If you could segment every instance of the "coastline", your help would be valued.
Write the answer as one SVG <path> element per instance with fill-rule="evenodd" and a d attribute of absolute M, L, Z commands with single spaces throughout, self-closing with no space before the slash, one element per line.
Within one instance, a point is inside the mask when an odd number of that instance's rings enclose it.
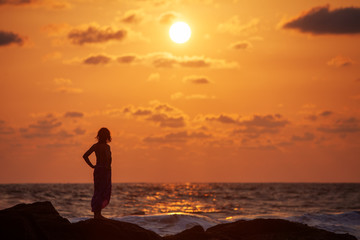
<path fill-rule="evenodd" d="M 110 219 L 104 220 L 98 220 L 90 219 L 74 223 L 70 223 L 68 219 L 61 217 L 50 201 L 45 202 L 36 202 L 29 204 L 19 204 L 6 209 L 0 210 L 0 238 L 5 239 L 105 239 L 109 240 L 113 239 L 150 240 L 154 239 L 158 240 L 162 239 L 169 240 L 203 240 L 217 239 L 222 240 L 258 240 L 275 239 L 280 240 L 291 239 L 298 240 L 302 239 L 315 240 L 356 240 L 356 237 L 348 234 L 338 234 L 303 224 L 280 219 L 266 219 L 240 220 L 230 223 L 219 224 L 209 228 L 205 231 L 201 226 L 195 226 L 177 234 L 162 237 L 153 231 L 147 230 L 135 224 Z"/>

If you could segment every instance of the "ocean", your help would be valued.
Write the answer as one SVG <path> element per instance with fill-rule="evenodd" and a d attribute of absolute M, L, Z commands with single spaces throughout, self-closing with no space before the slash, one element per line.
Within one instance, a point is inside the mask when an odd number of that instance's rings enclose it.
<path fill-rule="evenodd" d="M 241 219 L 270 218 L 279 218 L 302 223 L 337 233 L 348 233 L 360 239 L 360 183 L 354 183 L 217 183 L 186 183 L 182 184 L 140 183 L 113 183 L 111 202 L 103 211 L 104 216 L 112 219 L 134 223 L 151 230 L 163 236 L 177 233 L 196 225 L 201 225 L 206 229 L 217 224 L 234 221 Z M 93 191 L 93 184 L 0 184 L 0 210 L 21 203 L 30 203 L 38 201 L 51 201 L 61 215 L 73 222 L 91 218 L 90 203 Z"/>

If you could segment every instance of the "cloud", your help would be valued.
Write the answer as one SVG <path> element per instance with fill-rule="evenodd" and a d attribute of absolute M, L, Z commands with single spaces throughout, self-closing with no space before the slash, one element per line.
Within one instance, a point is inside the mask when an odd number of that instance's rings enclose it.
<path fill-rule="evenodd" d="M 96 43 L 105 43 L 114 40 L 119 41 L 123 40 L 126 36 L 127 35 L 127 31 L 122 29 L 118 30 L 114 30 L 110 27 L 103 29 L 94 26 L 90 26 L 86 28 L 88 29 L 73 29 L 68 35 L 68 37 L 71 42 L 76 45 L 80 45 Z"/>
<path fill-rule="evenodd" d="M 227 62 L 221 59 L 214 59 L 208 58 L 201 56 L 183 56 L 181 57 L 172 55 L 171 53 L 163 52 L 155 52 L 157 53 L 152 53 L 145 56 L 142 58 L 149 61 L 154 67 L 159 68 L 171 68 L 177 66 L 177 67 L 200 68 L 209 68 L 207 67 L 216 68 L 233 68 L 237 66 L 237 63 L 233 62 Z"/>
<path fill-rule="evenodd" d="M 111 60 L 111 58 L 107 56 L 103 55 L 97 55 L 95 56 L 91 56 L 83 60 L 83 63 L 86 64 L 98 65 L 99 64 L 106 64 L 110 62 Z"/>
<path fill-rule="evenodd" d="M 143 20 L 144 16 L 142 8 L 137 10 L 130 10 L 124 13 L 123 18 L 122 16 L 121 22 L 129 24 L 137 24 L 141 22 Z"/>
<path fill-rule="evenodd" d="M 67 122 L 65 121 L 63 122 L 57 117 L 52 114 L 48 114 L 44 116 L 43 115 L 37 116 L 35 122 L 30 124 L 26 127 L 19 128 L 19 131 L 22 137 L 28 139 L 32 139 L 37 138 L 42 139 L 46 139 L 47 142 L 56 142 L 62 144 L 64 139 L 67 141 L 66 139 L 75 137 L 77 135 L 83 135 L 87 131 L 79 126 L 75 127 L 71 124 L 77 123 L 75 121 Z M 83 113 L 72 111 L 74 112 L 69 111 L 69 112 L 64 113 L 62 117 L 66 118 L 77 119 L 83 117 Z M 71 129 L 73 130 L 66 130 Z"/>
<path fill-rule="evenodd" d="M 210 83 L 210 79 L 209 81 L 208 77 L 204 76 L 199 76 L 194 75 L 190 76 L 186 76 L 183 80 L 185 82 L 189 82 L 195 84 L 200 84 L 200 85 L 204 84 L 208 84 Z"/>
<path fill-rule="evenodd" d="M 239 120 L 238 119 L 234 119 L 233 117 L 222 114 L 218 116 L 209 116 L 205 118 L 206 120 L 211 121 L 215 121 L 225 124 L 238 124 L 239 122 Z"/>
<path fill-rule="evenodd" d="M 0 0 L 0 5 L 4 5 L 6 4 L 13 5 L 17 5 L 30 4 L 36 2 L 36 0 Z"/>
<path fill-rule="evenodd" d="M 318 118 L 318 116 L 314 114 L 312 114 L 305 117 L 305 119 L 307 119 L 311 121 L 316 121 Z"/>
<path fill-rule="evenodd" d="M 77 88 L 62 86 L 64 87 L 60 87 L 55 90 L 55 92 L 57 92 L 65 94 L 79 94 L 83 92 L 83 89 L 79 88 Z"/>
<path fill-rule="evenodd" d="M 345 67 L 350 66 L 354 64 L 354 61 L 348 57 L 338 56 L 333 58 L 327 62 L 327 65 L 339 68 L 341 67 Z"/>
<path fill-rule="evenodd" d="M 263 134 L 275 134 L 279 132 L 284 127 L 289 124 L 289 120 L 283 119 L 281 115 L 277 114 L 273 115 L 254 115 L 251 119 L 247 120 L 242 120 L 237 123 L 240 127 L 234 130 L 233 133 L 236 134 L 246 134 L 247 136 L 248 137 L 253 138 L 257 138 L 261 136 Z"/>
<path fill-rule="evenodd" d="M 54 52 L 49 53 L 45 55 L 44 54 L 43 61 L 57 60 L 62 58 L 62 53 L 58 51 L 54 51 Z"/>
<path fill-rule="evenodd" d="M 305 33 L 310 33 L 315 35 L 326 34 L 355 34 L 360 33 L 360 8 L 354 7 L 339 8 L 333 10 L 329 10 L 329 6 L 323 6 L 319 7 L 316 7 L 302 14 L 298 17 L 284 24 L 282 28 L 289 29 L 295 29 Z"/>
<path fill-rule="evenodd" d="M 152 110 L 146 109 L 137 109 L 136 111 L 132 113 L 134 116 L 145 116 L 150 115 L 152 114 Z"/>
<path fill-rule="evenodd" d="M 325 118 L 330 116 L 335 114 L 334 113 L 334 112 L 327 110 L 321 112 L 320 113 L 312 114 L 311 114 L 307 116 L 305 116 L 305 119 L 307 119 L 311 121 L 315 121 L 318 120 L 319 117 Z"/>
<path fill-rule="evenodd" d="M 175 12 L 166 12 L 162 14 L 161 14 L 159 18 L 159 23 L 164 24 L 170 24 L 174 22 L 179 16 L 179 14 Z"/>
<path fill-rule="evenodd" d="M 160 74 L 158 73 L 152 73 L 152 75 L 151 73 L 147 79 L 147 81 L 152 82 L 156 82 L 160 81 Z"/>
<path fill-rule="evenodd" d="M 292 141 L 311 141 L 315 139 L 315 138 L 314 134 L 307 132 L 302 136 L 293 135 L 292 137 Z"/>
<path fill-rule="evenodd" d="M 124 55 L 117 58 L 117 61 L 120 63 L 131 63 L 137 60 L 138 57 L 134 54 L 126 54 L 128 55 Z"/>
<path fill-rule="evenodd" d="M 13 44 L 22 45 L 24 43 L 24 39 L 19 35 L 15 33 L 7 31 L 4 31 L 0 30 L 0 46 L 4 46 Z"/>
<path fill-rule="evenodd" d="M 15 131 L 13 127 L 8 126 L 6 122 L 2 120 L 0 120 L 0 135 L 6 135 L 15 133 Z"/>
<path fill-rule="evenodd" d="M 183 99 L 189 100 L 194 99 L 214 99 L 217 97 L 213 96 L 209 96 L 202 94 L 196 94 L 186 95 L 181 92 L 178 92 L 173 94 L 172 93 L 171 98 L 172 100 Z"/>
<path fill-rule="evenodd" d="M 236 135 L 241 134 L 245 134 L 249 138 L 254 139 L 258 137 L 263 134 L 273 134 L 277 133 L 282 129 L 286 127 L 290 122 L 282 117 L 281 115 L 277 114 L 271 115 L 273 114 L 263 115 L 254 115 L 250 117 L 246 117 L 241 118 L 237 115 L 219 114 L 221 115 L 210 115 L 203 117 L 199 118 L 207 121 L 214 122 L 218 122 L 225 125 L 231 125 L 237 127 L 231 132 Z"/>
<path fill-rule="evenodd" d="M 230 45 L 229 47 L 230 49 L 239 50 L 243 50 L 247 49 L 252 48 L 252 44 L 250 42 L 246 41 L 240 41 L 236 42 Z"/>
<path fill-rule="evenodd" d="M 72 84 L 72 80 L 71 79 L 61 78 L 55 78 L 54 81 L 55 84 L 60 85 L 70 85 Z"/>
<path fill-rule="evenodd" d="M 62 124 L 60 121 L 51 114 L 48 114 L 48 115 L 38 120 L 34 124 L 30 124 L 27 128 L 20 128 L 20 132 L 23 137 L 28 138 L 40 138 L 49 137 L 55 134 L 55 130 L 59 129 L 59 128 Z"/>
<path fill-rule="evenodd" d="M 241 22 L 239 18 L 239 16 L 235 15 L 229 19 L 225 22 L 218 25 L 218 31 L 223 32 L 232 33 L 230 34 L 238 35 L 242 34 L 247 35 L 251 33 L 253 33 L 257 31 L 257 26 L 260 20 L 258 18 L 254 18 L 249 21 L 245 23 Z"/>
<path fill-rule="evenodd" d="M 252 119 L 248 120 L 241 121 L 239 124 L 248 127 L 255 127 L 270 128 L 268 129 L 275 128 L 283 127 L 288 124 L 289 124 L 289 121 L 285 120 L 283 120 L 281 115 L 277 114 L 273 115 L 268 114 L 270 115 L 259 116 L 261 115 L 254 115 Z"/>
<path fill-rule="evenodd" d="M 157 123 L 162 127 L 178 128 L 186 126 L 184 117 L 180 116 L 179 117 L 175 117 L 169 116 L 165 114 L 154 114 L 147 118 L 146 119 L 146 120 L 155 122 Z"/>
<path fill-rule="evenodd" d="M 175 143 L 184 143 L 190 140 L 195 139 L 206 139 L 211 137 L 211 135 L 201 132 L 195 132 L 189 133 L 186 131 L 180 131 L 182 132 L 172 133 L 167 134 L 164 136 L 156 137 L 150 136 L 143 139 L 144 142 L 149 143 Z"/>
<path fill-rule="evenodd" d="M 68 24 L 64 23 L 60 23 L 58 24 L 48 24 L 42 27 L 42 29 L 48 36 L 57 37 L 55 36 L 60 36 L 64 35 L 71 30 L 72 27 Z"/>
<path fill-rule="evenodd" d="M 202 56 L 174 56 L 173 54 L 166 52 L 155 52 L 144 55 L 141 55 L 130 53 L 122 55 L 116 58 L 117 61 L 122 64 L 141 64 L 146 66 L 152 66 L 156 68 L 171 68 L 175 67 L 196 68 L 219 68 L 224 69 L 235 68 L 239 65 L 235 62 L 228 62 L 222 59 L 215 59 L 209 58 Z M 109 58 L 111 57 L 103 56 Z"/>
<path fill-rule="evenodd" d="M 61 78 L 55 78 L 54 80 L 54 84 L 58 86 L 55 90 L 55 92 L 58 92 L 66 94 L 78 94 L 83 92 L 84 91 L 80 88 L 77 88 L 71 87 L 73 83 L 71 79 Z"/>
<path fill-rule="evenodd" d="M 329 126 L 322 126 L 317 129 L 319 131 L 327 133 L 341 133 L 339 134 L 353 133 L 360 132 L 360 120 L 354 117 L 349 117 L 351 118 L 339 119 Z"/>
<path fill-rule="evenodd" d="M 65 118 L 81 118 L 85 115 L 81 112 L 66 112 L 64 115 Z"/>
<path fill-rule="evenodd" d="M 128 106 L 122 109 L 122 113 L 134 117 L 142 119 L 146 121 L 153 122 L 161 127 L 168 128 L 180 128 L 186 126 L 186 120 L 185 122 L 186 117 L 181 111 L 167 104 L 160 103 L 160 102 L 155 101 L 151 103 L 151 107 L 140 107 Z"/>
<path fill-rule="evenodd" d="M 73 132 L 77 135 L 82 135 L 86 133 L 86 130 L 81 128 L 82 127 L 78 127 L 74 129 Z"/>
<path fill-rule="evenodd" d="M 322 112 L 318 115 L 322 117 L 327 117 L 334 114 L 332 113 L 334 112 L 330 111 L 327 110 Z"/>
<path fill-rule="evenodd" d="M 0 0 L 0 6 L 2 5 L 6 5 L 25 6 L 29 5 L 38 7 L 42 7 L 54 9 L 66 9 L 71 8 L 71 4 L 65 1 L 53 0 L 44 1 L 36 0 Z"/>
<path fill-rule="evenodd" d="M 263 151 L 269 151 L 278 150 L 278 149 L 275 145 L 269 144 L 261 145 L 261 144 L 259 145 L 246 145 L 239 147 L 239 149 L 244 150 L 253 150 L 260 151 L 258 150 Z"/>

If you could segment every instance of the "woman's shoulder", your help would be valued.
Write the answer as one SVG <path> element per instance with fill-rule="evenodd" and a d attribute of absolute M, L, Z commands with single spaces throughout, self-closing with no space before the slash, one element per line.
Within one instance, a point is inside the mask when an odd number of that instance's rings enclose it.
<path fill-rule="evenodd" d="M 95 143 L 93 146 L 97 148 L 110 149 L 110 145 L 106 144 L 108 143 L 103 143 L 97 142 L 99 143 Z"/>

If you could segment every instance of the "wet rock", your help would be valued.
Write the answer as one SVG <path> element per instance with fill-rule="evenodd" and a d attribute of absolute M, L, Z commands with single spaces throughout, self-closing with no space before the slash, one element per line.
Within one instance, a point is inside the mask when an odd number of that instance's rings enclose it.
<path fill-rule="evenodd" d="M 297 223 L 279 219 L 256 219 L 248 221 L 242 220 L 236 222 L 217 225 L 208 229 L 206 232 L 219 239 L 240 240 L 306 240 L 356 240 L 356 238 L 347 234 L 337 234 L 305 225 L 306 224 Z"/>
<path fill-rule="evenodd" d="M 88 240 L 103 239 L 110 240 L 114 239 L 129 240 L 234 240 L 356 240 L 356 238 L 347 234 L 337 234 L 302 224 L 279 219 L 257 219 L 248 221 L 242 220 L 232 223 L 220 224 L 210 228 L 205 231 L 201 226 L 197 226 L 174 235 L 162 237 L 155 233 L 133 224 L 109 219 L 105 220 L 101 220 L 91 219 L 75 223 L 71 223 L 66 219 L 60 216 L 59 214 L 50 202 L 38 202 L 31 204 L 20 204 L 4 210 L 0 210 L 0 240 L 15 239 L 22 239 L 31 240 L 35 239 L 58 240 Z"/>
<path fill-rule="evenodd" d="M 64 233 L 64 229 L 70 226 L 70 222 L 66 219 L 60 216 L 59 214 L 50 202 L 36 202 L 32 204 L 19 204 L 13 207 L 6 209 L 0 211 L 0 239 L 64 239 L 64 238 L 68 239 L 67 233 Z"/>
<path fill-rule="evenodd" d="M 119 240 L 159 240 L 163 238 L 153 232 L 142 228 L 134 224 L 107 219 L 108 220 L 97 220 L 91 219 L 72 224 L 66 219 L 60 216 L 59 214 L 50 202 L 37 202 L 32 204 L 20 204 L 10 208 L 6 209 L 0 211 L 0 240 L 17 239 L 36 240 L 40 239 L 53 240 L 84 240 L 103 239 L 110 240 L 114 239 Z"/>

